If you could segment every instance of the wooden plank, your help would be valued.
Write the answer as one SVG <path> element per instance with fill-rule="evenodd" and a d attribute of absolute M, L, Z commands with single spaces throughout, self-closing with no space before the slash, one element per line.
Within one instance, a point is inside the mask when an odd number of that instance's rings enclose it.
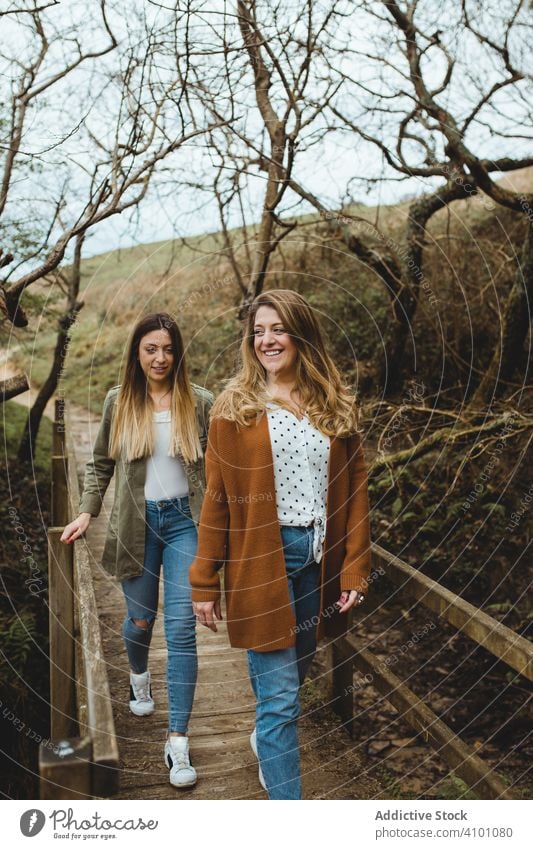
<path fill-rule="evenodd" d="M 79 682 L 84 680 L 83 663 L 83 651 L 80 636 L 79 605 L 75 603 L 74 608 L 75 660 L 75 686 L 76 714 L 78 721 L 79 737 L 88 737 L 87 703 L 85 687 L 79 686 Z"/>
<path fill-rule="evenodd" d="M 182 800 L 211 799 L 267 799 L 259 784 L 257 764 L 249 748 L 248 735 L 240 740 L 236 739 L 224 749 L 212 750 L 206 743 L 203 747 L 196 738 L 191 738 L 191 756 L 198 771 L 198 784 L 192 790 L 176 791 L 168 785 L 168 774 L 162 764 L 160 740 L 155 743 L 127 745 L 124 751 L 124 772 L 119 798 L 158 798 Z M 303 720 L 300 724 L 303 793 L 304 799 L 349 798 L 376 798 L 384 789 L 366 772 L 360 756 L 338 725 L 319 725 Z"/>
<path fill-rule="evenodd" d="M 98 796 L 110 796 L 117 792 L 119 783 L 119 756 L 107 672 L 107 667 L 102 646 L 98 616 L 91 575 L 90 561 L 87 547 L 84 540 L 75 541 L 74 575 L 79 621 L 80 639 L 82 654 L 83 677 L 79 684 L 85 693 L 87 731 L 92 739 L 93 779 L 93 789 Z"/>
<path fill-rule="evenodd" d="M 208 781 L 210 783 L 218 778 L 223 777 L 230 782 L 236 777 L 247 774 L 252 786 L 259 792 L 257 761 L 251 749 L 248 733 L 230 736 L 225 741 L 217 740 L 215 745 L 209 740 L 191 737 L 190 742 L 191 760 L 198 772 L 200 782 Z M 124 765 L 121 780 L 121 791 L 136 786 L 143 789 L 142 796 L 144 799 L 144 787 L 163 787 L 168 784 L 168 770 L 164 764 L 163 755 L 164 740 L 159 740 L 155 743 L 129 742 L 123 753 Z"/>
<path fill-rule="evenodd" d="M 255 705 L 249 705 L 230 712 L 220 710 L 220 702 L 213 701 L 213 709 L 209 711 L 198 711 L 195 700 L 189 724 L 189 735 L 194 738 L 228 736 L 234 732 L 251 733 L 255 720 Z M 157 739 L 165 739 L 168 727 L 168 715 L 166 701 L 159 693 L 154 693 L 154 698 L 157 694 L 156 709 L 150 719 L 150 730 L 146 729 L 146 720 L 132 715 L 129 710 L 128 703 L 129 695 L 124 687 L 124 697 L 120 702 L 115 704 L 115 713 L 122 729 L 127 732 L 127 739 L 133 739 L 138 738 L 140 743 L 144 740 L 147 744 L 155 735 Z"/>
<path fill-rule="evenodd" d="M 50 677 L 51 733 L 53 738 L 74 736 L 77 732 L 75 690 L 74 631 L 73 560 L 72 548 L 61 543 L 60 538 L 63 528 L 49 528 L 48 533 L 49 582 L 49 635 Z"/>
<path fill-rule="evenodd" d="M 55 405 L 55 409 L 54 422 L 52 428 L 52 454 L 65 454 L 65 428 L 64 405 L 64 401 L 61 401 L 56 398 Z"/>
<path fill-rule="evenodd" d="M 79 515 L 80 492 L 80 484 L 77 472 L 77 461 L 72 434 L 67 430 L 65 430 L 65 444 L 67 456 L 71 457 L 66 470 L 67 485 L 68 515 L 67 521 L 71 521 Z M 68 406 L 66 409 L 66 422 L 65 429 L 68 427 Z"/>
<path fill-rule="evenodd" d="M 192 716 L 195 720 L 210 717 L 216 717 L 223 721 L 227 721 L 226 717 L 246 715 L 250 713 L 255 713 L 255 703 L 245 702 L 243 706 L 238 704 L 236 707 L 227 708 L 221 705 L 217 697 L 215 696 L 210 700 L 203 700 L 207 707 L 201 710 L 197 708 L 196 701 L 195 702 Z M 211 709 L 207 709 L 208 704 L 212 705 Z"/>
<path fill-rule="evenodd" d="M 78 682 L 84 680 L 83 663 L 83 653 L 80 635 L 79 606 L 76 602 L 74 606 L 75 653 L 76 705 L 76 711 L 79 728 L 79 733 L 81 737 L 88 736 L 86 688 L 79 686 Z M 63 401 L 59 411 L 64 429 L 64 441 L 66 449 L 71 451 L 71 461 L 68 465 L 67 470 L 68 504 L 68 521 L 72 521 L 79 514 L 79 505 L 80 487 L 77 472 L 72 435 L 69 431 L 68 438 L 65 431 L 65 419 L 68 419 L 68 408 Z M 56 418 L 58 414 L 57 406 L 60 402 L 56 400 Z"/>
<path fill-rule="evenodd" d="M 69 522 L 68 490 L 67 486 L 68 470 L 68 460 L 66 456 L 62 455 L 58 455 L 51 458 L 51 524 L 54 526 L 64 526 Z"/>
<path fill-rule="evenodd" d="M 533 680 L 533 644 L 525 638 L 510 629 L 460 597 L 381 547 L 373 543 L 372 548 L 373 565 L 384 569 L 388 577 L 408 594 L 474 640 L 529 680 Z"/>
<path fill-rule="evenodd" d="M 341 647 L 338 643 L 334 642 L 331 646 L 332 689 L 333 699 L 331 706 L 341 719 L 344 727 L 351 737 L 353 737 L 353 693 L 352 689 L 353 677 L 353 665 L 351 657 L 346 657 Z"/>
<path fill-rule="evenodd" d="M 65 417 L 66 403 L 63 398 L 54 398 L 54 420 L 59 423 L 65 424 Z"/>
<path fill-rule="evenodd" d="M 235 771 L 229 771 L 216 774 L 199 773 L 198 782 L 193 788 L 179 790 L 171 786 L 168 781 L 168 774 L 157 783 L 138 785 L 134 781 L 129 785 L 121 789 L 117 799 L 133 799 L 154 800 L 169 799 L 176 801 L 216 800 L 266 800 L 266 794 L 259 783 L 257 776 L 257 765 Z"/>
<path fill-rule="evenodd" d="M 77 660 L 77 702 L 84 731 L 91 739 L 92 774 L 93 790 L 98 797 L 113 796 L 119 789 L 119 755 L 105 659 L 101 638 L 100 626 L 92 579 L 90 559 L 86 541 L 82 539 L 73 543 L 74 555 L 73 573 L 75 589 L 77 641 L 79 646 Z M 69 518 L 75 517 L 79 511 L 79 485 L 74 441 L 69 424 L 69 412 L 67 407 L 65 414 L 67 429 L 66 441 L 70 462 L 68 468 Z"/>
<path fill-rule="evenodd" d="M 47 745 L 41 743 L 39 749 L 40 799 L 83 799 L 92 798 L 91 773 L 91 747 L 89 738 L 52 739 Z"/>
<path fill-rule="evenodd" d="M 443 722 L 431 711 L 429 707 L 378 659 L 364 647 L 362 641 L 350 634 L 338 640 L 339 650 L 346 659 L 350 658 L 355 666 L 362 672 L 371 676 L 371 683 L 399 712 L 402 718 L 418 732 L 422 732 L 425 738 L 460 778 L 472 788 L 483 793 L 483 798 L 498 799 L 511 799 L 515 798 L 495 772 Z"/>

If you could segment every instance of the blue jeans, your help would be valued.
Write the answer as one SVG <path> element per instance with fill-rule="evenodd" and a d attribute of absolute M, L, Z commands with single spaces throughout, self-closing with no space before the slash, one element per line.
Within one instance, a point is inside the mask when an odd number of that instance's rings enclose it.
<path fill-rule="evenodd" d="M 320 565 L 313 560 L 313 527 L 281 526 L 281 532 L 291 601 L 296 618 L 296 643 L 293 647 L 267 652 L 248 651 L 248 662 L 250 677 L 256 700 L 256 726 L 258 755 L 270 799 L 301 799 L 300 760 L 297 726 L 299 707 L 298 691 L 316 651 L 316 626 L 320 603 Z"/>
<path fill-rule="evenodd" d="M 169 706 L 169 730 L 186 734 L 193 701 L 197 675 L 196 622 L 193 614 L 188 573 L 197 548 L 197 529 L 191 517 L 188 496 L 164 501 L 146 501 L 146 533 L 143 575 L 122 581 L 127 608 L 127 616 L 124 622 L 123 634 L 131 670 L 136 674 L 146 671 L 153 626 L 158 608 L 160 571 L 163 566 L 164 596 L 164 624 L 168 655 L 167 668 L 167 683 Z M 148 629 L 135 625 L 134 619 L 148 621 Z"/>

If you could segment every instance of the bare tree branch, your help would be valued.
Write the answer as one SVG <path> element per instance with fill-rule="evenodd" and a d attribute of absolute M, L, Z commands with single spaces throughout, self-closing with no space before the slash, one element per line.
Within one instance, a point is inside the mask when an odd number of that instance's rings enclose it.
<path fill-rule="evenodd" d="M 27 375 L 19 375 L 0 381 L 0 403 L 3 403 L 25 392 L 29 389 L 29 384 Z"/>

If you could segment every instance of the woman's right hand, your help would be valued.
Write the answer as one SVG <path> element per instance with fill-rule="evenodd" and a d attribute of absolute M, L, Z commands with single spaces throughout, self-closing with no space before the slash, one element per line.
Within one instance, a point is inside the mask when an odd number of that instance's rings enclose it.
<path fill-rule="evenodd" d="M 79 515 L 79 516 L 65 527 L 61 537 L 60 541 L 66 544 L 73 542 L 84 534 L 87 530 L 89 526 L 91 518 L 91 514 L 86 512 Z"/>
<path fill-rule="evenodd" d="M 219 598 L 216 602 L 192 602 L 193 610 L 197 620 L 201 624 L 207 627 L 217 633 L 217 628 L 214 616 L 219 620 L 223 619 L 221 611 L 221 604 Z"/>

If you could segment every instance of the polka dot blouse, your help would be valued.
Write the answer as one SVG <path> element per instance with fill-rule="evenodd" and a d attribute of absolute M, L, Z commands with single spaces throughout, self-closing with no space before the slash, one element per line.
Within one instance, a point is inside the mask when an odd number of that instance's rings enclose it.
<path fill-rule="evenodd" d="M 278 517 L 280 525 L 307 526 L 314 525 L 315 530 L 313 544 L 315 561 L 320 562 L 322 556 L 326 525 L 326 514 L 330 439 L 317 430 L 305 416 L 300 420 L 287 410 L 273 403 L 267 403 L 267 410 L 269 430 L 272 449 Z"/>

